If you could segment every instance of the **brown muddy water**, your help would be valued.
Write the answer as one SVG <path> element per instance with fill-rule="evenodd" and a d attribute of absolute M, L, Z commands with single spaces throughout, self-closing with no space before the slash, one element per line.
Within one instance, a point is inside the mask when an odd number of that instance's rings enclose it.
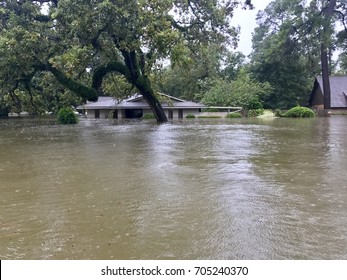
<path fill-rule="evenodd" d="M 82 120 L 77 126 L 58 126 L 53 121 L 37 120 L 0 120 L 0 259 L 347 259 L 347 116 L 305 120 L 272 119 L 268 120 L 188 120 L 159 125 L 151 121 L 118 122 L 103 120 Z"/>

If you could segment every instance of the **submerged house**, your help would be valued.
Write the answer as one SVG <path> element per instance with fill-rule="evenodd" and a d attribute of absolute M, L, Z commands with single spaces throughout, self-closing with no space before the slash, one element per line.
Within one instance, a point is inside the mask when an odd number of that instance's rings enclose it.
<path fill-rule="evenodd" d="M 124 100 L 118 100 L 113 97 L 105 96 L 100 96 L 96 102 L 88 102 L 84 105 L 77 108 L 80 110 L 85 110 L 87 118 L 108 118 L 113 119 L 136 118 L 140 118 L 147 114 L 152 114 L 152 111 L 142 95 L 138 94 Z M 208 107 L 199 103 L 188 101 L 160 93 L 159 99 L 166 115 L 170 119 L 182 119 L 190 114 L 197 114 Z"/>
<path fill-rule="evenodd" d="M 342 110 L 347 110 L 347 76 L 332 76 L 328 79 L 330 80 L 331 96 L 331 112 Z M 313 88 L 308 104 L 312 109 L 320 110 L 324 110 L 324 101 L 323 84 L 322 77 L 318 76 L 315 80 Z"/>

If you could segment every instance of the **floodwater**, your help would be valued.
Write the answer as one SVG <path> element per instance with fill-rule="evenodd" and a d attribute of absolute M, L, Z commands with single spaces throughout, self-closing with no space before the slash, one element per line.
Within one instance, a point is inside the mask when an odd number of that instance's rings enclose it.
<path fill-rule="evenodd" d="M 266 120 L 187 120 L 158 125 L 153 121 L 134 121 L 82 120 L 77 126 L 60 126 L 49 120 L 0 120 L 0 259 L 347 259 L 347 116 L 301 120 L 274 119 Z"/>

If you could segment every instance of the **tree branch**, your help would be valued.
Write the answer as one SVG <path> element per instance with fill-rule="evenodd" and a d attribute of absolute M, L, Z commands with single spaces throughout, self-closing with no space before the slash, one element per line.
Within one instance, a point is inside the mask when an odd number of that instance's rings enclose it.
<path fill-rule="evenodd" d="M 96 68 L 93 74 L 92 83 L 92 88 L 97 91 L 101 88 L 102 82 L 104 77 L 109 73 L 113 72 L 117 72 L 121 74 L 129 81 L 131 80 L 131 76 L 128 70 L 125 65 L 117 61 L 112 61 L 104 65 L 102 65 Z"/>
<path fill-rule="evenodd" d="M 93 88 L 88 87 L 81 84 L 68 77 L 61 71 L 55 68 L 52 65 L 48 64 L 50 65 L 46 65 L 46 70 L 50 71 L 59 82 L 64 86 L 70 90 L 76 93 L 83 98 L 84 98 L 90 101 L 96 101 L 98 97 L 98 95 L 97 91 Z"/>

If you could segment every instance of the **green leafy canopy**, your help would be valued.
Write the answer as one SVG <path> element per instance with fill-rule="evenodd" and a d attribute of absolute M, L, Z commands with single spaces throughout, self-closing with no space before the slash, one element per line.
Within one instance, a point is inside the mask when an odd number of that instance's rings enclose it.
<path fill-rule="evenodd" d="M 153 90 L 151 75 L 155 69 L 159 67 L 164 59 L 169 59 L 174 63 L 189 63 L 191 53 L 208 44 L 231 45 L 236 43 L 237 29 L 231 26 L 230 21 L 234 10 L 241 1 L 213 0 L 196 1 L 176 0 L 66 0 L 17 1 L 0 1 L 0 79 L 2 94 L 21 88 L 29 94 L 33 87 L 33 78 L 43 71 L 49 71 L 64 88 L 76 93 L 82 98 L 94 100 L 103 92 L 103 87 L 110 88 L 107 83 L 113 83 L 111 78 L 104 83 L 104 78 L 113 73 L 122 75 L 128 84 L 132 85 L 142 94 L 149 104 L 158 121 L 166 121 L 165 116 Z M 251 1 L 245 1 L 249 6 Z M 127 90 L 130 86 L 124 85 Z"/>

